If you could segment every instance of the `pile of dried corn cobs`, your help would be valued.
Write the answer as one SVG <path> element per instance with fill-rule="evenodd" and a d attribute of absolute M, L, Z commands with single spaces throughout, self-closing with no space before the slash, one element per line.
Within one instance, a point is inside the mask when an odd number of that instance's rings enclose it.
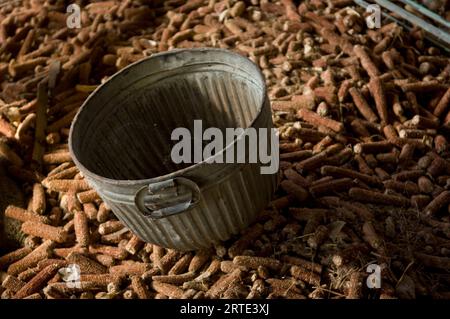
<path fill-rule="evenodd" d="M 66 25 L 68 1 L 21 0 L 0 4 L 0 71 L 1 81 L 0 156 L 4 173 L 1 178 L 3 226 L 8 240 L 20 240 L 22 247 L 0 257 L 1 298 L 413 298 L 417 297 L 450 298 L 450 150 L 447 143 L 450 130 L 450 60 L 444 51 L 428 44 L 421 30 L 405 32 L 395 24 L 384 23 L 380 29 L 367 29 L 363 10 L 348 0 L 272 1 L 197 0 L 77 2 L 81 9 L 81 29 L 69 29 Z M 183 253 L 143 243 L 122 225 L 87 184 L 72 162 L 67 149 L 68 130 L 75 113 L 92 89 L 124 66 L 159 51 L 203 46 L 227 48 L 247 56 L 261 67 L 266 78 L 274 114 L 274 121 L 280 132 L 282 182 L 276 199 L 244 233 L 207 251 Z M 369 289 L 366 280 L 370 263 L 381 268 L 381 288 Z M 66 266 L 77 263 L 81 271 L 80 282 L 68 284 Z"/>

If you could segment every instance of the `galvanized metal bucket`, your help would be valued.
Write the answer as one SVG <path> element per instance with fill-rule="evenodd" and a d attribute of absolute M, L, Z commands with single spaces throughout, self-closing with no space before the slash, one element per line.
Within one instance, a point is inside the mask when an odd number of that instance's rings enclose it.
<path fill-rule="evenodd" d="M 175 164 L 170 157 L 172 147 L 176 142 L 171 140 L 171 132 L 180 126 L 192 129 L 194 120 L 202 119 L 205 127 L 216 127 L 222 129 L 233 127 L 272 128 L 270 106 L 263 77 L 257 66 L 244 57 L 226 50 L 205 48 L 206 49 L 176 50 L 159 54 L 137 62 L 122 70 L 102 85 L 86 100 L 73 121 L 69 139 L 70 152 L 77 166 L 90 184 L 111 208 L 115 215 L 143 240 L 160 246 L 182 250 L 202 249 L 227 238 L 248 226 L 269 202 L 277 185 L 277 174 L 265 175 L 260 172 L 261 163 L 227 164 L 201 162 L 196 164 Z"/>

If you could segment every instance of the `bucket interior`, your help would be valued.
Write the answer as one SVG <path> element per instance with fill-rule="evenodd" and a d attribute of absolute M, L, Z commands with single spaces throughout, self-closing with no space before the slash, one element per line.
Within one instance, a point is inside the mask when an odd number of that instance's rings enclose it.
<path fill-rule="evenodd" d="M 187 167 L 194 164 L 175 164 L 171 158 L 171 149 L 178 141 L 171 141 L 172 130 L 182 127 L 189 129 L 194 139 L 194 120 L 202 120 L 202 132 L 209 127 L 215 127 L 224 132 L 225 128 L 249 128 L 261 110 L 265 95 L 264 82 L 255 65 L 243 57 L 217 50 L 211 52 L 197 51 L 186 53 L 180 52 L 168 57 L 163 55 L 145 60 L 123 70 L 106 83 L 89 98 L 75 119 L 71 132 L 71 148 L 76 160 L 92 173 L 107 178 L 117 180 L 140 180 L 164 175 Z M 210 143 L 206 141 L 203 145 Z"/>

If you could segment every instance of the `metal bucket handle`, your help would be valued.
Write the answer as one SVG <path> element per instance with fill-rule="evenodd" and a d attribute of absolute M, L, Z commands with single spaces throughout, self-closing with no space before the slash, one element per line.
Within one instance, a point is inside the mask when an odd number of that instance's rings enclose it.
<path fill-rule="evenodd" d="M 183 177 L 174 177 L 176 178 L 150 184 L 137 191 L 135 195 L 134 202 L 136 206 L 142 214 L 153 219 L 159 219 L 178 214 L 191 209 L 198 205 L 201 197 L 201 192 L 199 186 L 191 180 Z"/>

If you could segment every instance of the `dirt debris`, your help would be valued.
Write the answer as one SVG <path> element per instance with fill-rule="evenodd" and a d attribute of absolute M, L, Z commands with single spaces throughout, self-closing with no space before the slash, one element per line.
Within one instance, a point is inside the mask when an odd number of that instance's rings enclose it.
<path fill-rule="evenodd" d="M 384 21 L 380 29 L 367 29 L 363 10 L 346 0 L 275 1 L 259 0 L 238 1 L 228 0 L 149 1 L 145 0 L 85 2 L 76 0 L 81 9 L 81 28 L 67 28 L 66 8 L 61 0 L 25 0 L 0 6 L 0 159 L 6 175 L 20 186 L 29 204 L 3 203 L 10 219 L 23 224 L 22 247 L 0 257 L 3 298 L 297 298 L 411 298 L 448 296 L 450 287 L 450 150 L 448 146 L 450 131 L 450 60 L 448 53 L 428 43 L 419 28 L 407 33 L 398 25 Z M 143 243 L 118 221 L 90 187 L 71 161 L 67 144 L 69 126 L 79 107 L 96 86 L 130 63 L 164 50 L 206 46 L 230 49 L 248 57 L 260 66 L 265 76 L 272 105 L 274 122 L 280 134 L 281 170 L 283 181 L 274 200 L 260 215 L 255 223 L 242 233 L 208 251 L 183 253 Z M 66 265 L 79 262 L 82 272 L 81 285 L 71 289 L 67 284 Z M 368 265 L 379 265 L 382 286 L 372 290 L 366 285 Z"/>

